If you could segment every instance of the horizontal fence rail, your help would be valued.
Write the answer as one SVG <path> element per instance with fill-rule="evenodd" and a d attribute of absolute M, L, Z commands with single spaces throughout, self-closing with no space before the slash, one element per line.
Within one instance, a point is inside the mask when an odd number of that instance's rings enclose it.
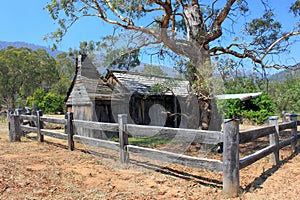
<path fill-rule="evenodd" d="M 19 125 L 21 126 L 21 130 L 24 132 L 37 132 L 37 127 L 32 127 L 23 125 Z"/>
<path fill-rule="evenodd" d="M 119 151 L 120 147 L 119 143 L 117 142 L 105 140 L 98 139 L 82 136 L 78 135 L 74 135 L 73 137 L 76 142 L 83 143 L 83 144 L 92 146 L 97 147 L 103 148 L 111 150 Z"/>
<path fill-rule="evenodd" d="M 291 120 L 278 123 L 278 117 L 270 117 L 268 126 L 247 130 L 239 131 L 239 120 L 224 120 L 224 132 L 164 127 L 127 124 L 127 115 L 118 115 L 118 123 L 111 123 L 95 122 L 73 119 L 73 113 L 67 113 L 64 119 L 46 117 L 42 116 L 42 112 L 38 111 L 36 115 L 8 115 L 9 121 L 9 131 L 10 141 L 20 141 L 23 132 L 33 132 L 37 133 L 37 139 L 40 143 L 44 141 L 44 136 L 47 136 L 68 141 L 69 150 L 74 150 L 74 141 L 78 143 L 82 143 L 86 145 L 103 148 L 120 152 L 120 160 L 122 164 L 130 162 L 130 154 L 164 162 L 182 165 L 194 168 L 204 169 L 210 171 L 223 172 L 223 191 L 226 196 L 231 197 L 235 197 L 239 195 L 240 180 L 239 179 L 239 171 L 244 168 L 269 155 L 270 161 L 277 165 L 279 164 L 279 150 L 291 144 L 292 149 L 296 151 L 297 142 L 300 137 L 300 133 L 298 133 L 297 128 L 300 124 L 297 115 L 288 115 Z M 223 143 L 223 157 L 222 161 L 218 160 L 189 156 L 164 150 L 160 150 L 132 145 L 128 143 L 128 137 L 151 137 L 151 136 L 162 139 L 167 139 L 171 141 L 190 142 L 206 144 L 218 144 Z M 269 137 L 270 145 L 251 154 L 239 159 L 239 145 L 253 141 L 263 137 Z M 115 133 L 119 133 L 119 142 L 110 141 L 76 134 L 76 128 L 83 128 L 91 130 L 100 130 Z M 44 129 L 44 122 L 49 123 L 64 125 L 64 133 L 59 133 L 52 130 Z M 280 141 L 279 135 L 280 131 L 285 131 L 290 132 L 290 137 Z"/>
<path fill-rule="evenodd" d="M 36 121 L 37 120 L 37 116 L 31 115 L 20 115 L 20 119 L 23 120 Z"/>
<path fill-rule="evenodd" d="M 267 147 L 262 149 L 252 154 L 241 159 L 240 160 L 240 169 L 242 169 L 252 164 L 260 159 L 261 159 L 274 152 L 276 148 L 276 146 L 269 146 Z M 290 145 L 294 138 L 289 138 L 284 140 L 280 142 L 279 143 L 279 149 L 281 149 L 286 146 Z M 297 138 L 300 138 L 300 134 L 297 134 Z"/>
<path fill-rule="evenodd" d="M 211 171 L 215 171 L 220 172 L 223 170 L 223 164 L 222 162 L 217 160 L 204 158 L 200 158 L 184 155 L 165 151 L 153 149 L 142 147 L 130 145 L 127 145 L 127 151 L 134 154 L 139 156 L 144 157 L 150 158 L 154 160 L 162 161 L 170 163 L 183 165 L 189 167 L 203 169 Z"/>
<path fill-rule="evenodd" d="M 118 124 L 114 123 L 110 123 L 96 122 L 80 120 L 73 120 L 74 125 L 80 127 L 80 128 L 84 128 L 96 130 L 109 131 L 114 132 L 118 132 Z"/>
<path fill-rule="evenodd" d="M 270 118 L 270 123 L 273 124 L 266 127 L 255 129 L 240 132 L 240 143 L 244 143 L 253 141 L 255 139 L 269 135 L 270 139 L 270 146 L 264 148 L 239 160 L 239 168 L 242 169 L 267 156 L 267 155 L 274 154 L 271 158 L 271 162 L 276 162 L 273 164 L 278 164 L 274 157 L 278 157 L 279 160 L 279 150 L 286 146 L 291 145 L 295 151 L 297 140 L 300 136 L 297 130 L 297 125 L 298 121 L 296 116 L 290 119 L 293 121 L 278 123 L 278 117 Z M 288 138 L 281 141 L 279 141 L 279 132 L 287 129 L 291 129 L 291 137 Z"/>
<path fill-rule="evenodd" d="M 284 122 L 280 124 L 279 125 L 279 131 L 286 130 L 287 129 L 291 129 L 297 127 L 297 122 L 293 121 L 289 121 L 291 122 Z"/>
<path fill-rule="evenodd" d="M 274 152 L 276 148 L 274 147 L 276 146 L 269 146 L 267 147 L 262 149 L 256 152 L 241 159 L 240 158 L 239 164 L 239 168 L 240 170 L 248 166 L 261 159 Z"/>
<path fill-rule="evenodd" d="M 55 124 L 59 124 L 66 125 L 67 124 L 67 120 L 65 119 L 52 118 L 48 117 L 41 117 L 41 121 L 44 122 L 52 123 Z"/>
<path fill-rule="evenodd" d="M 56 133 L 58 132 L 42 129 L 41 130 L 41 134 L 47 136 L 52 137 L 58 139 L 64 140 L 68 140 L 68 135 L 63 133 Z"/>
<path fill-rule="evenodd" d="M 267 136 L 275 132 L 276 131 L 275 126 L 271 125 L 265 127 L 252 129 L 248 130 L 240 131 L 240 138 L 239 143 L 241 144 L 245 143 L 250 142 L 256 139 Z"/>
<path fill-rule="evenodd" d="M 212 144 L 217 144 L 223 142 L 223 132 L 211 131 L 197 130 L 189 129 L 177 128 L 173 128 L 157 126 L 150 126 L 140 125 L 130 124 L 126 124 L 126 128 L 127 132 L 130 136 L 143 137 L 148 137 L 152 135 L 158 138 L 169 139 L 173 139 L 177 137 L 178 140 L 186 140 L 187 137 L 190 141 L 191 138 L 193 142 L 199 143 Z"/>

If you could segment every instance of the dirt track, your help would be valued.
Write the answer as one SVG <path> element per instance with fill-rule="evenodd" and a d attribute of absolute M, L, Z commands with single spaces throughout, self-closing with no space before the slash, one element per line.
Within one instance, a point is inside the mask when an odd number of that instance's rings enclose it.
<path fill-rule="evenodd" d="M 142 161 L 134 158 L 133 163 L 125 168 L 120 167 L 117 153 L 102 150 L 95 155 L 90 152 L 86 152 L 86 147 L 77 145 L 77 149 L 71 152 L 66 149 L 66 144 L 46 137 L 46 142 L 42 144 L 24 137 L 20 143 L 9 143 L 6 124 L 2 124 L 0 131 L 0 199 L 222 199 L 222 173 L 216 173 L 174 165 L 157 163 L 150 161 Z M 263 159 L 241 171 L 241 199 L 299 199 L 300 189 L 300 154 L 290 156 L 292 151 L 288 148 L 281 151 L 282 165 L 277 169 L 272 167 L 268 162 L 268 158 Z"/>

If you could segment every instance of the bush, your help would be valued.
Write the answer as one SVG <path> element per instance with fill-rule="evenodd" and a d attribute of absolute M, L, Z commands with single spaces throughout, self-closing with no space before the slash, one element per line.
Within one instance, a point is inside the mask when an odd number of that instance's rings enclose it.
<path fill-rule="evenodd" d="M 64 101 L 65 95 L 56 94 L 52 92 L 46 93 L 45 93 L 43 89 L 37 89 L 32 96 L 28 97 L 26 101 L 27 105 L 33 107 L 33 103 L 37 105 L 39 110 L 43 110 L 45 114 L 46 113 L 48 114 L 63 113 L 64 111 Z"/>
<path fill-rule="evenodd" d="M 268 95 L 263 94 L 253 99 L 242 102 L 238 99 L 229 100 L 223 101 L 218 104 L 219 108 L 221 108 L 223 115 L 223 117 L 229 119 L 238 118 L 243 119 L 247 119 L 253 122 L 260 124 L 264 123 L 268 118 L 269 116 L 274 115 L 275 111 L 275 106 L 273 102 L 268 96 Z"/>
<path fill-rule="evenodd" d="M 64 112 L 64 97 L 66 97 L 62 95 L 58 95 L 51 92 L 48 92 L 44 97 L 42 103 L 42 105 L 44 112 L 49 114 L 62 113 Z"/>
<path fill-rule="evenodd" d="M 36 104 L 39 110 L 44 110 L 44 107 L 42 105 L 43 99 L 45 95 L 45 93 L 43 89 L 39 89 L 35 90 L 32 96 L 27 97 L 26 102 L 26 103 L 29 107 L 33 107 L 34 104 Z"/>

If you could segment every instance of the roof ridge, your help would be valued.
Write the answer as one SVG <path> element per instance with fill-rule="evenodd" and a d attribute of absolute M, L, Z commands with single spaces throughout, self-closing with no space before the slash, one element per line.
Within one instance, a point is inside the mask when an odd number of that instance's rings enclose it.
<path fill-rule="evenodd" d="M 162 76 L 150 74 L 148 74 L 137 72 L 130 71 L 120 70 L 108 70 L 108 74 L 111 73 L 120 73 L 125 74 L 138 75 L 146 77 L 154 77 L 168 79 L 178 80 L 183 81 L 187 81 L 186 79 L 178 78 L 174 77 Z"/>

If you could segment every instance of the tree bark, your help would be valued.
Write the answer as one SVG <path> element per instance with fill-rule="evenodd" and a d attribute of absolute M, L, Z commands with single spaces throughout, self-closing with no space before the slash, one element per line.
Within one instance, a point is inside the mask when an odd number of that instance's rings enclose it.
<path fill-rule="evenodd" d="M 221 130 L 221 125 L 222 121 L 217 109 L 216 101 L 215 101 L 213 93 L 214 86 L 210 81 L 212 77 L 213 73 L 213 69 L 211 63 L 209 50 L 209 46 L 205 40 L 208 34 L 202 15 L 198 1 L 193 1 L 193 4 L 185 6 L 184 11 L 184 17 L 187 28 L 188 40 L 191 42 L 192 46 L 191 45 L 192 50 L 188 57 L 190 58 L 191 64 L 188 68 L 188 73 L 189 81 L 194 91 L 193 92 L 197 94 L 198 98 L 199 110 L 200 115 L 198 128 L 206 130 Z"/>

